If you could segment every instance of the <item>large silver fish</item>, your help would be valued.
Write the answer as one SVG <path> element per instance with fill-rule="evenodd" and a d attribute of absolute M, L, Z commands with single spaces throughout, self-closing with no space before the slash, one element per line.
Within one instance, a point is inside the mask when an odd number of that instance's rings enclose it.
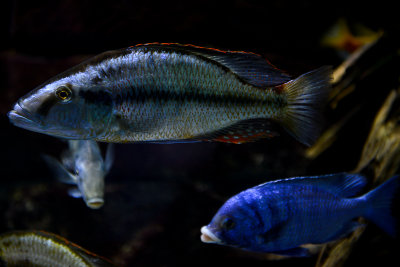
<path fill-rule="evenodd" d="M 72 184 L 76 184 L 77 188 L 70 190 L 69 194 L 74 197 L 82 197 L 84 200 L 87 206 L 93 209 L 99 209 L 104 203 L 104 180 L 106 175 L 112 166 L 114 155 L 113 151 L 113 146 L 109 145 L 107 149 L 105 160 L 103 160 L 99 146 L 95 141 L 89 140 L 68 140 L 69 148 L 62 156 L 62 163 L 52 157 L 47 155 L 43 155 L 44 158 L 54 172 L 58 179 L 65 183 Z"/>
<path fill-rule="evenodd" d="M 94 254 L 71 242 L 57 235 L 51 233 L 40 231 L 15 231 L 0 235 L 0 266 L 13 266 L 17 267 L 24 266 L 47 267 L 108 267 L 114 265 L 106 259 Z"/>
<path fill-rule="evenodd" d="M 259 55 L 243 52 L 232 52 L 187 45 L 157 43 L 135 46 L 120 50 L 103 53 L 55 77 L 20 99 L 8 116 L 15 125 L 29 130 L 70 139 L 89 139 L 108 142 L 188 142 L 206 140 L 241 143 L 275 135 L 270 123 L 275 121 L 301 142 L 310 146 L 318 135 L 318 125 L 319 109 L 329 90 L 331 71 L 329 67 L 323 67 L 300 76 L 294 79 L 276 68 Z"/>

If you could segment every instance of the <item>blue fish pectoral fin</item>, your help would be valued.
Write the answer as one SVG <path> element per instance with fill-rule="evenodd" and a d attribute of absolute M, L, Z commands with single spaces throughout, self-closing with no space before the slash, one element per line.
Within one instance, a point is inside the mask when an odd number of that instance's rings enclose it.
<path fill-rule="evenodd" d="M 306 248 L 300 247 L 290 249 L 286 250 L 279 251 L 273 252 L 271 253 L 280 255 L 284 256 L 297 257 L 307 257 L 311 256 L 311 255 L 310 251 Z"/>
<path fill-rule="evenodd" d="M 338 174 L 333 174 L 318 176 L 297 177 L 268 182 L 258 186 L 260 187 L 267 186 L 274 183 L 275 184 L 283 183 L 287 185 L 293 184 L 304 185 L 311 185 L 336 195 L 337 196 L 346 198 L 355 196 L 358 193 L 364 188 L 367 183 L 365 177 L 359 174 L 337 173 Z"/>
<path fill-rule="evenodd" d="M 115 148 L 114 144 L 110 143 L 107 145 L 107 149 L 105 157 L 105 170 L 107 174 L 110 170 L 112 166 L 114 160 L 115 154 Z"/>
<path fill-rule="evenodd" d="M 282 91 L 287 95 L 287 106 L 284 113 L 279 119 L 280 122 L 289 133 L 300 142 L 309 146 L 316 140 L 319 134 L 321 121 L 320 112 L 323 104 L 326 99 L 331 87 L 330 83 L 332 71 L 331 68 L 326 66 L 304 74 L 295 79 L 288 82 L 278 87 Z"/>
<path fill-rule="evenodd" d="M 74 198 L 82 198 L 82 194 L 79 190 L 78 188 L 72 188 L 68 190 L 68 195 Z"/>
<path fill-rule="evenodd" d="M 287 226 L 287 223 L 285 222 L 280 222 L 282 223 L 278 223 L 274 226 L 264 233 L 257 236 L 257 242 L 261 247 L 265 244 L 266 245 L 277 242 L 282 236 L 286 226 Z"/>
<path fill-rule="evenodd" d="M 64 183 L 69 184 L 76 184 L 76 177 L 67 170 L 58 160 L 51 156 L 43 154 L 42 157 L 47 164 L 50 168 L 51 171 L 53 172 L 57 179 Z"/>

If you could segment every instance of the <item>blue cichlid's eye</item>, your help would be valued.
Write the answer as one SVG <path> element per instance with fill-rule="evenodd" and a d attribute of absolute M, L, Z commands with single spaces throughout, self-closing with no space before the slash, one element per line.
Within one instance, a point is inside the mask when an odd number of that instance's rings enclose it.
<path fill-rule="evenodd" d="M 230 218 L 224 218 L 221 222 L 221 227 L 226 230 L 230 230 L 230 229 L 234 228 L 235 224 L 234 220 Z"/>
<path fill-rule="evenodd" d="M 58 99 L 62 101 L 62 102 L 66 102 L 70 100 L 72 96 L 72 92 L 70 88 L 68 86 L 64 85 L 57 88 L 55 93 Z"/>

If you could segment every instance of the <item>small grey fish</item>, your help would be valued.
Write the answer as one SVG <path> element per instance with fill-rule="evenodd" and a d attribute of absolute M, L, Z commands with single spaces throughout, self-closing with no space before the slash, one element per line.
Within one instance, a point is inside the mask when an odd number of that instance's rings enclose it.
<path fill-rule="evenodd" d="M 114 265 L 106 259 L 88 251 L 77 245 L 57 235 L 42 231 L 14 231 L 0 235 L 0 266 L 15 267 L 25 266 L 46 267 L 110 267 Z"/>
<path fill-rule="evenodd" d="M 43 156 L 59 180 L 65 183 L 77 185 L 77 189 L 73 189 L 69 191 L 69 194 L 74 197 L 82 197 L 84 200 L 87 206 L 93 209 L 99 209 L 104 203 L 104 180 L 112 165 L 114 156 L 114 150 L 112 144 L 108 144 L 105 160 L 103 160 L 99 146 L 95 141 L 89 140 L 68 140 L 69 148 L 62 156 L 62 163 L 50 156 L 46 155 Z"/>
<path fill-rule="evenodd" d="M 321 244 L 341 238 L 355 230 L 361 224 L 354 219 L 362 216 L 372 221 L 392 236 L 397 232 L 395 221 L 391 213 L 392 201 L 400 185 L 399 175 L 392 178 L 373 190 L 361 196 L 356 196 L 366 184 L 365 178 L 358 174 L 341 173 L 329 175 L 310 177 L 298 177 L 272 181 L 246 190 L 232 197 L 221 207 L 213 218 L 210 224 L 201 228 L 201 241 L 208 243 L 215 243 L 237 247 L 258 252 L 267 252 L 281 255 L 302 257 L 310 255 L 308 249 L 301 246 L 307 244 Z"/>
<path fill-rule="evenodd" d="M 281 125 L 300 142 L 309 145 L 314 142 L 318 134 L 318 124 L 319 110 L 330 88 L 331 68 L 325 67 L 306 73 L 294 79 L 272 65 L 262 57 L 253 53 L 229 51 L 187 45 L 154 43 L 136 46 L 101 54 L 55 77 L 19 99 L 8 115 L 13 124 L 29 130 L 60 137 L 72 139 L 89 139 L 107 142 L 152 142 L 161 143 L 215 141 L 234 143 L 238 144 L 276 135 L 276 124 Z"/>

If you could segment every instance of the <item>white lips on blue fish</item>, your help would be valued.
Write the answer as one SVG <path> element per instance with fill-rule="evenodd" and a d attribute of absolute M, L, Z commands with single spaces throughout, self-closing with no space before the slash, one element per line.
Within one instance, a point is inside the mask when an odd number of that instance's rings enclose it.
<path fill-rule="evenodd" d="M 201 241 L 205 243 L 221 243 L 221 241 L 218 237 L 209 230 L 207 226 L 203 226 L 201 229 L 201 233 L 202 233 L 201 237 Z"/>

